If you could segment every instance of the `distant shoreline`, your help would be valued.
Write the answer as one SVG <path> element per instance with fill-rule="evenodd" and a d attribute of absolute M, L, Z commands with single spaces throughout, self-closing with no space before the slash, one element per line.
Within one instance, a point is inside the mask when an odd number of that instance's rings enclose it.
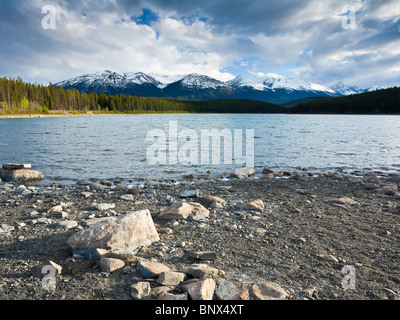
<path fill-rule="evenodd" d="M 89 111 L 86 113 L 72 113 L 59 111 L 59 112 L 55 111 L 54 113 L 46 114 L 20 114 L 0 115 L 0 119 L 27 119 L 48 118 L 71 117 L 84 117 L 107 116 L 111 116 L 130 115 L 134 115 L 157 114 L 188 114 L 185 112 L 168 112 L 162 113 L 164 112 L 156 113 L 151 112 L 145 113 L 146 112 L 140 113 L 96 113 Z"/>

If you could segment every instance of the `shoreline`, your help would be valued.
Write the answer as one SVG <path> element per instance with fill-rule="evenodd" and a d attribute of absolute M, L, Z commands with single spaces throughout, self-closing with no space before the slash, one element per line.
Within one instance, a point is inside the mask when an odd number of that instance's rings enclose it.
<path fill-rule="evenodd" d="M 0 183 L 0 203 L 1 207 L 0 248 L 2 283 L 0 287 L 0 300 L 94 300 L 98 299 L 119 300 L 132 300 L 131 286 L 144 281 L 137 267 L 139 261 L 151 261 L 160 263 L 178 272 L 184 272 L 189 267 L 199 263 L 220 270 L 214 280 L 218 289 L 222 280 L 237 281 L 250 290 L 253 284 L 262 281 L 272 281 L 285 290 L 287 300 L 400 300 L 400 270 L 398 266 L 400 231 L 398 221 L 400 214 L 400 174 L 377 175 L 371 172 L 351 175 L 337 172 L 311 176 L 307 172 L 280 179 L 267 174 L 262 179 L 199 180 L 195 178 L 178 182 L 148 180 L 139 187 L 124 186 L 117 181 L 83 182 L 73 185 L 36 186 L 27 187 Z M 125 217 L 130 211 L 149 210 L 160 237 L 159 241 L 129 254 L 109 253 L 111 258 L 119 260 L 124 267 L 114 271 L 103 271 L 98 259 L 81 258 L 66 244 L 70 237 L 85 229 L 96 219 Z M 182 201 L 203 204 L 210 214 L 198 219 L 177 219 L 169 221 L 161 220 L 160 215 L 173 205 Z M 62 267 L 62 274 L 57 276 L 57 290 L 50 292 L 42 288 L 41 279 L 31 275 L 33 267 L 50 259 Z M 162 289 L 174 295 L 186 296 L 182 284 L 164 288 L 155 281 L 147 279 L 152 291 L 144 300 L 159 300 L 163 298 Z M 356 290 L 343 290 L 342 285 L 343 275 L 341 271 L 347 265 L 356 269 Z M 213 252 L 203 260 L 193 257 L 192 252 Z M 262 204 L 255 210 L 244 206 L 253 201 Z M 101 203 L 105 209 L 98 209 Z"/>

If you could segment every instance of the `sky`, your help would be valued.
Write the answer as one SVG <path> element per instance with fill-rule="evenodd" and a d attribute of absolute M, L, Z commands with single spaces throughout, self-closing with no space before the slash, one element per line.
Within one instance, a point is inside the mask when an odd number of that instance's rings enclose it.
<path fill-rule="evenodd" d="M 394 0 L 238 0 L 84 0 L 58 1 L 44 0 L 0 0 L 0 77 L 21 77 L 25 82 L 54 83 L 82 75 L 107 70 L 118 72 L 139 72 L 173 75 L 196 73 L 207 75 L 226 82 L 239 74 L 250 78 L 277 77 L 298 78 L 330 87 L 339 81 L 363 88 L 400 85 L 400 0 Z"/>

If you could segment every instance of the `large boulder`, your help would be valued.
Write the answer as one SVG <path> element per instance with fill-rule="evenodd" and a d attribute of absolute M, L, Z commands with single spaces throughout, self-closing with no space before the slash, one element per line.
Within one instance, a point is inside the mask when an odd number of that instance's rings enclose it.
<path fill-rule="evenodd" d="M 31 182 L 40 181 L 44 179 L 44 174 L 41 172 L 32 170 L 20 169 L 13 170 L 7 169 L 1 169 L 0 172 L 0 178 L 7 182 L 21 182 L 19 183 Z"/>
<path fill-rule="evenodd" d="M 92 221 L 88 228 L 77 233 L 68 240 L 68 244 L 72 249 L 79 248 L 86 248 L 90 247 L 106 249 L 115 252 L 120 252 L 133 251 L 139 247 L 148 246 L 160 240 L 149 210 L 142 210 L 144 211 L 128 212 L 125 216 L 96 219 Z"/>

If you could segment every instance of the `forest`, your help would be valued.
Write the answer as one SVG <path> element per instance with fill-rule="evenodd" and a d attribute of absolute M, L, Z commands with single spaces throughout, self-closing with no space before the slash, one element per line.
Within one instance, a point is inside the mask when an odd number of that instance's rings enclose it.
<path fill-rule="evenodd" d="M 355 95 L 301 102 L 296 103 L 289 106 L 290 113 L 309 114 L 400 114 L 400 86 L 386 89 L 373 91 Z"/>
<path fill-rule="evenodd" d="M 15 79 L 0 78 L 0 114 L 33 114 L 48 113 L 52 111 L 65 111 L 75 113 L 85 113 L 89 111 L 100 113 L 123 113 L 127 114 L 142 113 L 279 113 L 286 112 L 287 108 L 282 105 L 252 100 L 179 100 L 159 98 L 140 97 L 121 94 L 115 95 L 91 92 L 92 93 L 80 92 L 75 89 L 65 89 L 56 87 L 51 84 L 47 86 L 36 84 L 26 83 L 19 77 Z"/>
<path fill-rule="evenodd" d="M 242 99 L 210 100 L 182 100 L 161 98 L 141 97 L 121 94 L 113 95 L 93 92 L 89 93 L 79 91 L 75 89 L 65 89 L 54 86 L 52 84 L 46 85 L 26 83 L 19 77 L 15 79 L 0 78 L 0 115 L 29 114 L 44 114 L 54 112 L 85 113 L 89 112 L 100 113 L 122 113 L 126 114 L 145 113 L 290 113 L 313 114 L 400 114 L 400 88 L 396 87 L 348 96 L 323 99 L 315 99 L 297 102 L 287 105 Z"/>

